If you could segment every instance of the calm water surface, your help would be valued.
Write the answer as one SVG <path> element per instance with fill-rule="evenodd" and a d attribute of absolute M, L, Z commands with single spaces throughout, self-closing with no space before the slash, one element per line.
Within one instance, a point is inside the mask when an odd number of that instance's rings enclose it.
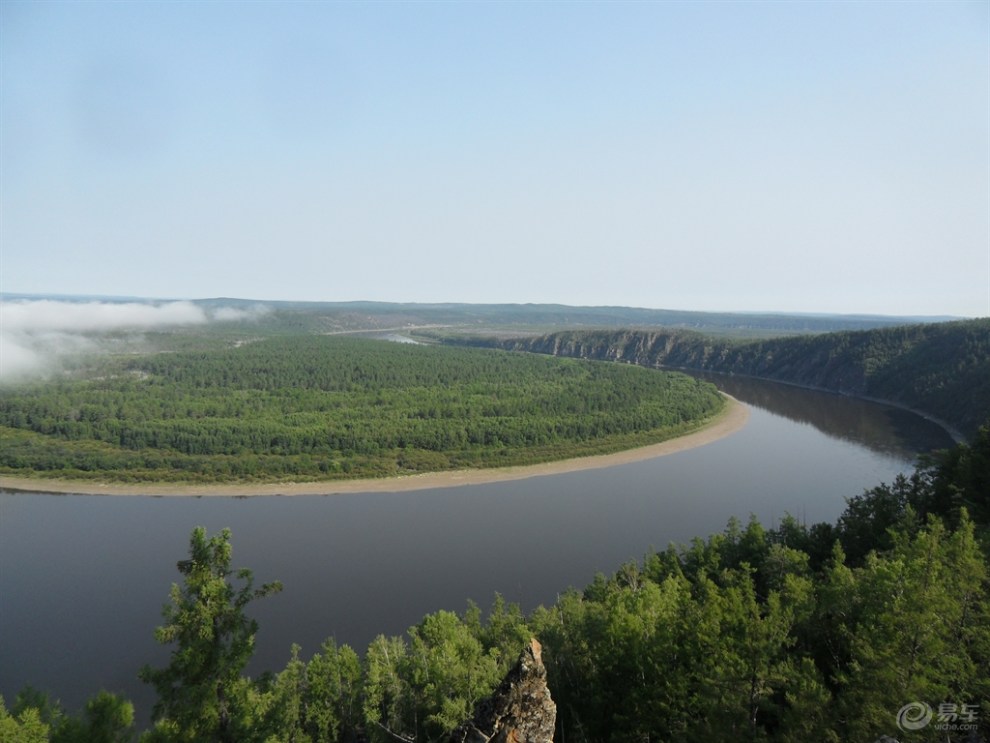
<path fill-rule="evenodd" d="M 0 492 L 0 692 L 8 702 L 25 683 L 48 690 L 72 710 L 102 687 L 128 695 L 138 707 L 139 719 L 146 720 L 154 697 L 135 677 L 140 665 L 166 663 L 168 650 L 156 646 L 152 635 L 193 526 L 233 529 L 235 567 L 252 567 L 258 582 L 281 579 L 285 591 L 254 606 L 261 628 L 252 673 L 283 668 L 294 641 L 308 658 L 329 635 L 362 651 L 377 633 L 400 634 L 426 614 L 443 608 L 462 612 L 469 598 L 487 609 L 496 591 L 530 610 L 570 586 L 582 587 L 598 572 L 613 572 L 623 561 L 640 558 L 651 549 L 721 530 L 730 517 L 756 515 L 768 526 L 788 512 L 808 521 L 835 520 L 846 498 L 911 469 L 918 453 L 952 444 L 942 429 L 912 414 L 871 403 L 750 380 L 713 378 L 722 388 L 752 406 L 751 420 L 741 432 L 704 447 L 640 463 L 511 482 L 392 494 L 374 493 L 326 496 L 173 498 L 46 495 Z"/>

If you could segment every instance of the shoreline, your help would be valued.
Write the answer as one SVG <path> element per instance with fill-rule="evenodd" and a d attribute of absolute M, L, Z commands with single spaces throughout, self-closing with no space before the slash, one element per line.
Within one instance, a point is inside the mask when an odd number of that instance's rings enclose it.
<path fill-rule="evenodd" d="M 48 480 L 0 475 L 0 489 L 19 492 L 67 495 L 158 496 L 186 497 L 225 496 L 255 497 L 262 496 L 325 495 L 368 492 L 391 493 L 509 481 L 609 467 L 651 459 L 707 445 L 741 430 L 749 419 L 749 407 L 723 392 L 728 404 L 726 409 L 708 424 L 689 434 L 658 443 L 614 453 L 581 457 L 538 464 L 471 470 L 456 470 L 407 475 L 387 478 L 343 480 L 312 482 L 204 484 L 166 483 L 104 483 L 81 480 Z"/>

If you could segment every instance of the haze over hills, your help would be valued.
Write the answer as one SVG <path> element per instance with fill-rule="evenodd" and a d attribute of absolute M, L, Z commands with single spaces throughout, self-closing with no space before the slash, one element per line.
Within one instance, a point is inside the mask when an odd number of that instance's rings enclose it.
<path fill-rule="evenodd" d="M 990 0 L 942 2 L 430 2 L 157 2 L 0 2 L 0 743 L 369 742 L 524 739 L 529 742 L 990 741 Z M 498 734 L 473 714 L 525 646 L 558 707 L 557 720 Z M 712 446 L 659 460 L 571 475 L 542 475 L 477 487 L 464 483 L 468 470 L 603 455 L 695 431 Z M 715 442 L 716 429 L 737 413 L 734 437 Z M 325 498 L 331 479 L 350 483 L 351 494 Z M 455 486 L 441 493 L 426 484 L 443 470 Z M 157 499 L 208 490 L 220 498 Z M 407 475 L 418 494 L 390 492 Z M 131 498 L 89 498 L 104 487 Z M 486 621 L 478 607 L 499 591 Z M 76 695 L 62 716 L 55 698 Z"/>
<path fill-rule="evenodd" d="M 1 303 L 0 343 L 3 349 L 1 371 L 5 380 L 56 368 L 62 356 L 97 350 L 136 348 L 150 338 L 163 348 L 221 337 L 232 343 L 269 335 L 324 335 L 398 332 L 418 335 L 419 339 L 521 350 L 744 375 L 879 399 L 922 411 L 970 437 L 990 416 L 990 319 L 960 320 L 944 317 L 701 312 L 613 306 L 590 307 L 553 304 L 503 304 L 261 301 L 226 297 L 189 300 L 171 300 L 52 295 L 7 295 Z"/>
<path fill-rule="evenodd" d="M 943 322 L 961 318 L 946 315 L 932 316 L 895 316 L 864 314 L 829 314 L 786 312 L 705 312 L 618 306 L 577 306 L 543 303 L 512 304 L 424 303 L 402 303 L 371 301 L 275 301 L 220 297 L 189 300 L 77 295 L 6 294 L 2 295 L 2 301 L 24 302 L 41 300 L 77 303 L 146 303 L 159 304 L 176 301 L 187 301 L 208 311 L 223 308 L 250 310 L 264 308 L 270 313 L 267 324 L 293 326 L 297 330 L 306 328 L 317 332 L 375 330 L 412 325 L 438 324 L 471 328 L 488 327 L 492 328 L 530 326 L 546 331 L 556 327 L 657 327 L 684 328 L 718 334 L 754 337 L 867 329 L 919 323 Z"/>
<path fill-rule="evenodd" d="M 389 740 L 442 735 L 468 717 L 473 701 L 491 690 L 521 642 L 536 635 L 549 651 L 548 683 L 565 714 L 557 725 L 568 739 L 606 740 L 609 730 L 637 740 L 682 728 L 690 739 L 734 742 L 743 728 L 769 740 L 798 740 L 810 718 L 833 739 L 877 739 L 905 698 L 936 699 L 948 680 L 961 679 L 957 699 L 986 699 L 986 560 L 978 541 L 987 530 L 987 429 L 977 427 L 990 417 L 990 319 L 918 323 L 915 318 L 690 313 L 636 308 L 503 305 L 260 302 L 226 298 L 186 301 L 22 297 L 3 305 L 4 364 L 19 350 L 43 365 L 60 361 L 50 344 L 74 348 L 80 358 L 49 366 L 50 384 L 13 385 L 2 394 L 3 473 L 91 479 L 101 483 L 116 473 L 129 489 L 163 481 L 250 482 L 356 476 L 358 464 L 374 476 L 419 473 L 502 460 L 515 432 L 529 452 L 563 444 L 563 433 L 589 437 L 621 425 L 619 401 L 627 401 L 627 420 L 640 427 L 646 386 L 672 377 L 686 418 L 702 420 L 718 396 L 706 381 L 634 367 L 678 367 L 758 377 L 896 402 L 948 422 L 970 436 L 972 442 L 934 455 L 923 470 L 853 498 L 835 525 L 785 518 L 777 528 L 731 522 L 725 532 L 631 562 L 529 614 L 498 599 L 485 623 L 479 611 L 429 613 L 404 636 L 378 635 L 361 658 L 350 646 L 327 642 L 307 661 L 296 650 L 283 671 L 250 680 L 234 667 L 244 740 L 265 741 L 316 728 L 315 710 L 351 709 L 339 725 L 352 739 Z M 919 630 L 904 626 L 905 616 L 928 633 L 923 668 L 907 691 L 888 688 Z M 423 691 L 423 662 L 436 673 L 476 680 L 476 688 L 434 700 Z M 305 672 L 316 678 L 327 668 L 347 669 L 349 682 L 331 689 L 294 682 Z M 16 699 L 9 714 L 0 700 L 0 730 L 23 731 L 22 704 Z M 853 653 L 836 660 L 824 643 L 836 634 L 857 639 Z M 515 400 L 536 406 L 535 426 L 518 428 Z M 562 395 L 569 372 L 594 375 L 580 393 Z M 387 343 L 350 335 L 405 336 L 427 345 Z M 760 474 L 788 458 L 759 438 L 768 455 Z M 101 703 L 134 710 L 123 696 L 104 695 Z M 873 648 L 897 651 L 878 665 Z M 385 677 L 385 654 L 402 661 Z M 142 675 L 156 685 L 167 669 Z M 69 714 L 65 729 L 87 725 Z M 612 490 L 606 490 L 609 511 L 618 507 Z M 696 699 L 715 699 L 699 714 Z M 754 701 L 754 677 L 765 692 Z M 443 343 L 504 349 L 442 347 Z M 958 630 L 976 639 L 958 643 Z"/>

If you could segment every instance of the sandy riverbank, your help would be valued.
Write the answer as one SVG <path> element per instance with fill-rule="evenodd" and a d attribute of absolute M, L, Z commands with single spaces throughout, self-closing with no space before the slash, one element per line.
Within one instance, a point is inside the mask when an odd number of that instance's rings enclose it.
<path fill-rule="evenodd" d="M 126 484 L 0 476 L 0 489 L 65 494 L 170 496 L 238 496 L 317 495 L 363 492 L 395 492 L 497 482 L 607 467 L 649 459 L 706 445 L 736 432 L 744 426 L 749 416 L 748 406 L 728 396 L 728 404 L 725 411 L 705 427 L 687 435 L 656 444 L 611 454 L 591 456 L 533 465 L 488 469 L 451 471 L 419 474 L 389 478 L 297 483 L 248 484 L 243 483 L 223 484 Z"/>

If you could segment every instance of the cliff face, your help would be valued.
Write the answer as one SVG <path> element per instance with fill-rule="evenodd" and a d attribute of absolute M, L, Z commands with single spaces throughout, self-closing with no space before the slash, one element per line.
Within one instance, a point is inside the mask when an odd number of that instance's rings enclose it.
<path fill-rule="evenodd" d="M 565 331 L 537 337 L 479 341 L 483 345 L 569 357 L 626 362 L 654 368 L 666 367 L 744 375 L 847 394 L 880 399 L 924 412 L 971 436 L 990 418 L 990 319 L 920 325 L 743 342 L 722 339 L 687 331 L 637 330 Z"/>
<path fill-rule="evenodd" d="M 618 361 L 653 367 L 672 367 L 746 375 L 822 388 L 849 394 L 867 394 L 867 377 L 862 355 L 857 350 L 819 344 L 807 339 L 793 339 L 739 344 L 681 332 L 622 331 L 611 333 L 560 333 L 515 344 L 516 349 L 583 358 Z"/>
<path fill-rule="evenodd" d="M 503 680 L 492 696 L 482 701 L 477 707 L 473 719 L 464 723 L 452 733 L 449 743 L 551 743 L 553 736 L 556 718 L 556 708 L 546 684 L 546 670 L 542 661 L 540 645 L 534 638 L 528 647 L 524 649 L 516 665 Z"/>

